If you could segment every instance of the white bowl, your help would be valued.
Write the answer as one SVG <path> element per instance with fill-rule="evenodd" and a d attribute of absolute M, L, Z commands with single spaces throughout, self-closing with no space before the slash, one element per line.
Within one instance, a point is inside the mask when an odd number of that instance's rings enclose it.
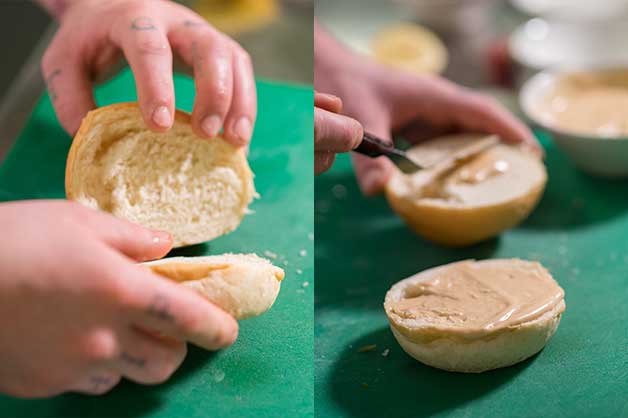
<path fill-rule="evenodd" d="M 510 36 L 508 40 L 508 46 L 509 52 L 516 65 L 516 83 L 518 87 L 539 71 L 551 69 L 558 70 L 578 68 L 607 67 L 628 67 L 628 50 L 625 46 L 628 38 L 628 25 L 623 21 L 612 21 L 587 25 L 571 22 L 559 22 L 547 20 L 540 18 L 533 18 L 519 26 Z"/>
<path fill-rule="evenodd" d="M 511 0 L 512 5 L 519 10 L 531 16 L 537 16 L 555 20 L 579 22 L 607 22 L 611 20 L 617 20 L 624 19 L 628 14 L 628 0 L 605 0 L 601 1 L 583 0 Z"/>
<path fill-rule="evenodd" d="M 552 139 L 558 146 L 574 163 L 577 167 L 590 174 L 608 177 L 628 177 L 628 136 L 614 138 L 568 132 L 563 129 L 551 126 L 538 114 L 538 105 L 554 88 L 558 79 L 567 73 L 561 72 L 544 71 L 534 76 L 526 82 L 520 92 L 519 99 L 521 108 L 526 116 L 532 122 L 548 133 Z"/>

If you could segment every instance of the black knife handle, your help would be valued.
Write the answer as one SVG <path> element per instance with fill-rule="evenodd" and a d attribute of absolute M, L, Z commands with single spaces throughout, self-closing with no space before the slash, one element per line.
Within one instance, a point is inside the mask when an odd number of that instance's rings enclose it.
<path fill-rule="evenodd" d="M 362 141 L 358 147 L 353 150 L 358 153 L 372 157 L 376 157 L 389 154 L 394 148 L 392 144 L 390 144 L 375 136 L 371 134 L 365 132 Z"/>

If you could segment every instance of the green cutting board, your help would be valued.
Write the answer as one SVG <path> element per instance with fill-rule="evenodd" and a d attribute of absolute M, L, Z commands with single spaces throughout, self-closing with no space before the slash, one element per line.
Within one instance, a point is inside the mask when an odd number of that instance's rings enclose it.
<path fill-rule="evenodd" d="M 220 254 L 226 252 L 255 252 L 261 255 L 267 250 L 279 255 L 275 262 L 287 271 L 275 306 L 263 316 L 241 322 L 239 338 L 231 348 L 215 353 L 206 352 L 191 346 L 184 364 L 167 383 L 157 386 L 143 386 L 125 381 L 104 397 L 93 397 L 70 394 L 47 400 L 29 401 L 0 397 L 0 415 L 37 417 L 58 416 L 93 417 L 97 416 L 178 417 L 242 417 L 313 416 L 313 199 L 313 105 L 313 92 L 310 88 L 258 82 L 259 114 L 250 151 L 250 160 L 260 198 L 250 206 L 256 213 L 246 216 L 237 231 L 205 244 L 173 252 L 180 255 Z M 59 128 L 47 95 L 37 105 L 31 118 L 0 170 L 0 197 L 5 200 L 36 198 L 63 198 L 65 160 L 71 139 Z M 136 99 L 134 83 L 130 72 L 126 72 L 97 90 L 97 101 L 101 105 Z M 177 107 L 190 111 L 193 105 L 194 87 L 192 80 L 185 76 L 175 79 Z"/>
<path fill-rule="evenodd" d="M 542 138 L 547 149 L 548 185 L 540 205 L 524 224 L 496 239 L 465 249 L 448 249 L 431 244 L 413 234 L 391 211 L 383 197 L 368 199 L 360 196 L 347 158 L 341 158 L 332 171 L 316 179 L 316 253 L 315 396 L 317 417 L 628 417 L 628 182 L 597 179 L 578 172 L 560 152 Z M 396 282 L 424 269 L 458 260 L 509 257 L 537 260 L 547 267 L 566 292 L 566 311 L 557 332 L 542 352 L 518 365 L 481 374 L 449 373 L 420 364 L 403 352 L 390 332 L 382 306 L 385 293 Z M 359 353 L 359 348 L 377 344 L 376 350 Z"/>

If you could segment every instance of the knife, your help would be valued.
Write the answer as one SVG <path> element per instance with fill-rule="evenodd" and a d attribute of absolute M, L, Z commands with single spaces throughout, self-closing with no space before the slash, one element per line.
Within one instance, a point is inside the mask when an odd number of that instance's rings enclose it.
<path fill-rule="evenodd" d="M 455 164 L 458 160 L 467 158 L 494 146 L 500 142 L 496 135 L 490 135 L 477 142 L 462 147 L 453 151 L 441 160 L 425 162 L 421 162 L 410 156 L 404 151 L 397 148 L 392 144 L 372 134 L 365 132 L 362 141 L 358 147 L 352 151 L 374 158 L 381 156 L 386 156 L 405 174 L 411 175 L 421 170 L 433 167 L 446 161 L 450 161 L 451 164 Z"/>
<path fill-rule="evenodd" d="M 381 156 L 387 156 L 404 174 L 412 174 L 420 170 L 426 168 L 409 158 L 405 151 L 396 148 L 391 144 L 371 134 L 365 132 L 362 141 L 358 147 L 353 150 L 353 151 L 373 158 Z"/>

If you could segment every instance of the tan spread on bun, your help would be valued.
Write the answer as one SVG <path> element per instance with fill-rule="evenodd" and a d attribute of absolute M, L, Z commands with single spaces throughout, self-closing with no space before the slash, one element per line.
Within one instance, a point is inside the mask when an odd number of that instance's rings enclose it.
<path fill-rule="evenodd" d="M 411 175 L 406 175 L 397 170 L 386 185 L 386 196 L 391 207 L 416 233 L 436 243 L 452 246 L 470 245 L 495 236 L 507 229 L 515 226 L 525 219 L 537 204 L 543 192 L 547 179 L 545 167 L 538 157 L 517 147 L 500 143 L 480 152 L 474 152 L 474 145 L 488 138 L 484 135 L 470 135 L 466 134 L 437 138 L 418 145 L 409 150 L 409 154 L 424 163 L 438 162 L 434 166 Z M 460 158 L 451 159 L 452 154 Z M 466 155 L 465 150 L 471 151 Z"/>
<path fill-rule="evenodd" d="M 462 261 L 426 270 L 393 285 L 386 295 L 384 305 L 393 334 L 404 350 L 418 361 L 445 370 L 463 372 L 481 372 L 518 363 L 540 351 L 554 333 L 565 309 L 564 292 L 548 271 L 538 263 L 514 259 L 501 259 L 478 261 Z"/>

